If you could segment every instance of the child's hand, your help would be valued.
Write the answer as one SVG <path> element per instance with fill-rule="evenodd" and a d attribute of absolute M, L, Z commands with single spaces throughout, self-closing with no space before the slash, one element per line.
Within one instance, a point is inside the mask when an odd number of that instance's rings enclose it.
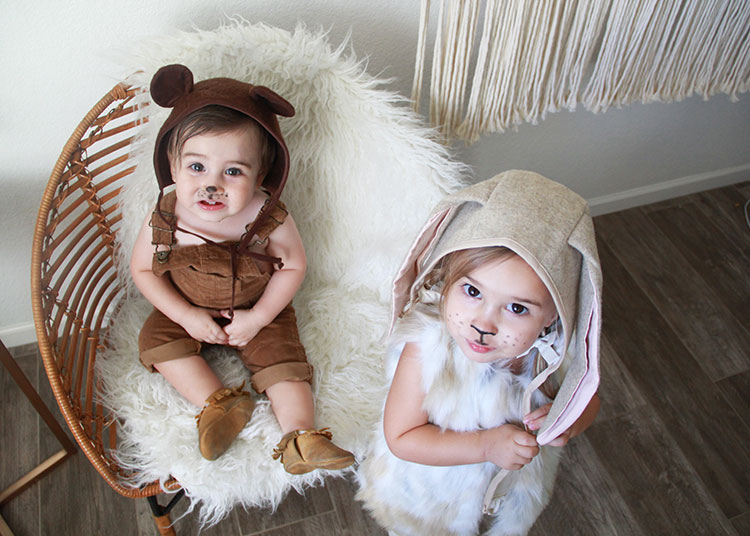
<path fill-rule="evenodd" d="M 484 445 L 485 459 L 504 469 L 511 470 L 516 470 L 520 469 L 532 460 L 540 451 L 534 436 L 511 424 L 506 424 L 482 432 L 482 438 Z"/>
<path fill-rule="evenodd" d="M 188 333 L 193 339 L 211 344 L 227 344 L 228 338 L 224 330 L 215 322 L 214 318 L 220 316 L 217 311 L 199 307 L 191 306 L 183 315 L 178 322 Z"/>
<path fill-rule="evenodd" d="M 595 393 L 584 411 L 577 421 L 570 426 L 567 430 L 547 444 L 550 446 L 561 447 L 566 445 L 571 438 L 581 433 L 590 426 L 599 410 L 600 404 L 599 396 Z M 531 412 L 524 417 L 523 421 L 529 430 L 533 432 L 538 431 L 542 426 L 553 404 L 549 403 Z"/>
<path fill-rule="evenodd" d="M 524 418 L 524 422 L 530 431 L 537 431 L 541 428 L 552 405 L 551 402 L 527 414 Z M 570 439 L 571 435 L 571 427 L 547 444 L 550 446 L 561 447 L 566 445 Z"/>
<path fill-rule="evenodd" d="M 257 334 L 261 330 L 268 324 L 252 309 L 243 309 L 241 310 L 234 310 L 234 317 L 231 322 L 224 329 L 228 337 L 228 344 L 232 346 L 239 347 L 247 345 Z M 220 310 L 222 316 L 229 319 L 229 309 Z"/>
<path fill-rule="evenodd" d="M 550 403 L 539 407 L 524 417 L 523 421 L 527 428 L 532 432 L 538 431 L 544 423 L 544 419 L 546 419 L 552 404 Z M 564 447 L 570 440 L 570 427 L 561 434 L 547 444 L 551 447 Z"/>
<path fill-rule="evenodd" d="M 527 426 L 528 430 L 532 431 L 536 431 L 540 429 L 546 417 L 549 412 L 552 405 L 551 403 L 548 403 L 527 414 L 523 419 L 523 423 Z"/>

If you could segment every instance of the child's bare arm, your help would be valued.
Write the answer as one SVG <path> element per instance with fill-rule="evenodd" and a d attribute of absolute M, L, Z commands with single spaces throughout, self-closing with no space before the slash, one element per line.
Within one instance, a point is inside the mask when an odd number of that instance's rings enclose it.
<path fill-rule="evenodd" d="M 565 446 L 570 439 L 584 432 L 593 422 L 599 410 L 600 404 L 600 400 L 596 392 L 582 414 L 571 427 L 549 443 L 550 446 Z M 551 403 L 540 407 L 525 416 L 524 421 L 530 430 L 535 431 L 540 429 L 552 405 Z"/>
<path fill-rule="evenodd" d="M 539 451 L 534 436 L 510 424 L 487 430 L 472 432 L 458 432 L 450 430 L 442 430 L 428 421 L 428 416 L 422 408 L 424 397 L 421 386 L 421 369 L 418 346 L 408 343 L 402 352 L 386 402 L 384 418 L 384 432 L 389 447 L 395 456 L 416 463 L 441 466 L 491 462 L 501 467 L 512 470 L 519 469 L 529 462 Z"/>
<path fill-rule="evenodd" d="M 144 221 L 134 246 L 130 264 L 130 271 L 136 286 L 151 304 L 173 321 L 181 325 L 191 336 L 197 340 L 214 344 L 226 344 L 227 336 L 218 324 L 212 319 L 212 314 L 209 310 L 194 306 L 185 300 L 173 286 L 167 277 L 157 277 L 152 270 L 152 260 L 154 247 L 151 242 L 150 214 Z"/>
<path fill-rule="evenodd" d="M 260 299 L 251 309 L 235 310 L 232 322 L 224 328 L 229 338 L 228 343 L 234 346 L 242 346 L 248 343 L 263 328 L 273 321 L 276 317 L 291 301 L 303 281 L 306 269 L 306 256 L 302 241 L 293 219 L 289 214 L 282 224 L 275 229 L 269 237 L 266 251 L 268 255 L 281 258 L 283 263 L 282 269 L 274 271 Z M 229 310 L 221 310 L 225 317 L 229 316 Z"/>

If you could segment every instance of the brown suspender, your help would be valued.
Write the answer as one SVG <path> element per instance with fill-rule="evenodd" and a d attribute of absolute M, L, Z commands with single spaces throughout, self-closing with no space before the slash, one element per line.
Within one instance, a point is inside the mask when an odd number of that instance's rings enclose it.
<path fill-rule="evenodd" d="M 233 315 L 235 298 L 235 286 L 238 268 L 238 257 L 244 255 L 263 262 L 271 263 L 280 269 L 284 266 L 281 258 L 267 255 L 249 250 L 252 246 L 264 242 L 275 228 L 282 223 L 271 215 L 272 209 L 277 206 L 286 213 L 284 208 L 278 204 L 278 196 L 271 196 L 265 203 L 255 220 L 246 226 L 246 231 L 239 244 L 231 243 L 218 243 L 191 231 L 182 228 L 177 225 L 173 204 L 170 208 L 172 212 L 164 211 L 161 205 L 163 198 L 163 190 L 160 190 L 155 210 L 153 212 L 150 224 L 152 228 L 152 243 L 156 249 L 155 254 L 159 263 L 167 263 L 172 247 L 176 242 L 174 234 L 177 230 L 199 238 L 209 245 L 229 249 L 232 271 L 232 294 L 230 308 L 230 319 Z M 158 250 L 159 245 L 168 245 L 168 250 Z M 251 243 L 252 237 L 257 235 L 258 239 Z"/>

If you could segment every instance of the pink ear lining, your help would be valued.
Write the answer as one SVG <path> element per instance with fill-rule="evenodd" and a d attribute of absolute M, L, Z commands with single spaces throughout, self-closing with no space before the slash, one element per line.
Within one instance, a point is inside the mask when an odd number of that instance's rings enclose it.
<path fill-rule="evenodd" d="M 599 342 L 598 337 L 592 335 L 592 324 L 599 325 L 598 296 L 594 295 L 594 306 L 589 315 L 585 340 L 586 345 L 582 353 L 587 365 L 585 373 L 577 385 L 573 396 L 558 416 L 555 422 L 537 436 L 537 440 L 540 445 L 547 444 L 566 430 L 580 417 L 598 388 L 600 376 L 599 371 L 599 365 L 597 357 L 599 353 Z"/>
<path fill-rule="evenodd" d="M 403 310 L 410 298 L 411 289 L 419 273 L 419 265 L 439 237 L 438 231 L 447 217 L 451 213 L 451 209 L 447 209 L 432 216 L 422 229 L 410 249 L 399 271 L 394 280 L 392 288 L 392 311 L 390 327 L 388 333 L 390 334 L 395 324 L 396 320 Z"/>

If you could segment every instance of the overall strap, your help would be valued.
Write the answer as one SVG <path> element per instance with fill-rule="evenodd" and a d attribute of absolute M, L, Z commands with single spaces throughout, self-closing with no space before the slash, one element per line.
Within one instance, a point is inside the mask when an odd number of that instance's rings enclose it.
<path fill-rule="evenodd" d="M 246 227 L 246 232 L 241 241 L 239 247 L 239 252 L 243 254 L 253 246 L 265 242 L 272 231 L 282 223 L 288 212 L 283 204 L 279 199 L 279 191 L 272 193 L 270 197 L 266 200 L 255 220 Z M 283 266 L 282 262 L 279 266 L 279 269 Z M 259 237 L 254 240 L 255 236 Z"/>
<path fill-rule="evenodd" d="M 265 243 L 272 232 L 283 223 L 288 214 L 288 211 L 283 203 L 280 201 L 270 207 L 270 199 L 267 199 L 260 211 L 257 218 L 246 226 L 246 231 L 241 240 L 240 245 L 240 251 L 248 249 L 252 246 Z"/>
<path fill-rule="evenodd" d="M 155 254 L 158 262 L 163 263 L 167 262 L 173 245 L 176 243 L 175 232 L 177 228 L 176 223 L 175 211 L 176 195 L 172 192 L 164 197 L 163 190 L 160 190 L 149 224 L 152 229 L 152 239 L 151 243 L 155 246 Z M 159 246 L 167 246 L 167 249 L 159 249 Z"/>
<path fill-rule="evenodd" d="M 238 268 L 238 257 L 244 255 L 260 261 L 277 265 L 280 270 L 283 266 L 283 261 L 279 258 L 252 251 L 248 249 L 253 245 L 265 242 L 273 230 L 281 224 L 288 213 L 282 203 L 268 207 L 270 199 L 266 201 L 257 218 L 247 226 L 247 230 L 240 243 L 218 243 L 199 234 L 182 228 L 177 225 L 175 213 L 176 195 L 174 191 L 166 195 L 160 190 L 155 209 L 152 214 L 150 225 L 152 229 L 152 243 L 156 249 L 155 254 L 159 263 L 166 263 L 172 248 L 176 242 L 175 231 L 179 231 L 199 238 L 207 244 L 229 250 L 230 254 L 232 273 L 232 291 L 230 307 L 230 318 L 233 318 Z M 250 243 L 250 239 L 255 235 L 259 236 L 256 242 Z M 160 246 L 168 246 L 167 250 L 158 250 Z"/>

